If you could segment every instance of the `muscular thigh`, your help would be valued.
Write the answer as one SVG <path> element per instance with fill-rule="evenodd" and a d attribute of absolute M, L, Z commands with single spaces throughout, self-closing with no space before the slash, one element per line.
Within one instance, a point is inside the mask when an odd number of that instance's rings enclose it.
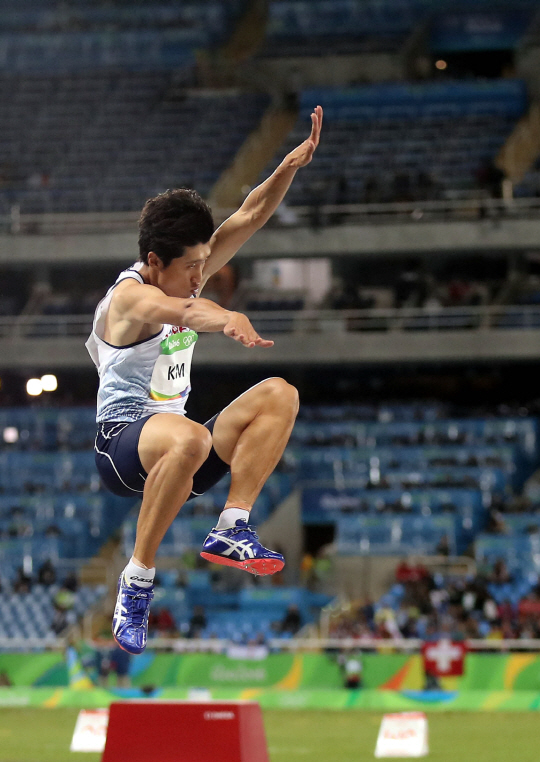
<path fill-rule="evenodd" d="M 212 435 L 214 448 L 220 459 L 226 463 L 230 464 L 238 440 L 245 429 L 258 415 L 267 410 L 271 410 L 273 406 L 283 406 L 284 410 L 291 406 L 292 419 L 296 416 L 297 408 L 297 395 L 296 390 L 281 378 L 269 378 L 252 387 L 237 398 L 219 414 L 214 425 Z"/>
<path fill-rule="evenodd" d="M 200 438 L 206 440 L 208 436 L 208 432 L 205 427 L 178 414 L 164 413 L 158 413 L 148 418 L 141 431 L 138 446 L 138 451 L 142 466 L 148 474 L 163 455 L 168 452 L 174 447 Z"/>

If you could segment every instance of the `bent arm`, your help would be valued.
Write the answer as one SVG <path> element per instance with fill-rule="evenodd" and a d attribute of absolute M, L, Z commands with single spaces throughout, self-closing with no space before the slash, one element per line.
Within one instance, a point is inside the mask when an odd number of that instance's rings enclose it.
<path fill-rule="evenodd" d="M 159 289 L 151 285 L 134 283 L 126 286 L 116 295 L 114 307 L 119 321 L 142 324 L 168 324 L 187 327 L 197 332 L 221 332 L 247 347 L 261 347 L 265 348 L 273 346 L 272 341 L 262 339 L 255 330 L 246 316 L 241 313 L 228 311 L 208 299 L 179 298 L 167 296 Z"/>
<path fill-rule="evenodd" d="M 120 319 L 139 324 L 168 324 L 188 327 L 198 332 L 213 332 L 222 331 L 230 318 L 230 313 L 210 300 L 204 299 L 179 298 L 167 296 L 159 289 L 150 285 L 133 283 L 117 294 L 115 301 L 115 307 Z"/>

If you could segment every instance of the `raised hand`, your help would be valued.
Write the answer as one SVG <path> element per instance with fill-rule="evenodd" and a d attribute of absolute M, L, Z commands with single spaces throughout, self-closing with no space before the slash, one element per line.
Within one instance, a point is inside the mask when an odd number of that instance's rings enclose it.
<path fill-rule="evenodd" d="M 270 340 L 265 340 L 261 338 L 255 330 L 247 317 L 241 313 L 235 312 L 231 312 L 229 321 L 223 329 L 223 333 L 238 342 L 249 348 L 257 347 L 268 348 L 273 346 L 274 342 Z"/>
<path fill-rule="evenodd" d="M 310 136 L 287 156 L 286 160 L 291 166 L 300 168 L 306 166 L 311 160 L 319 142 L 323 119 L 323 110 L 321 106 L 317 106 L 311 115 L 312 127 Z"/>

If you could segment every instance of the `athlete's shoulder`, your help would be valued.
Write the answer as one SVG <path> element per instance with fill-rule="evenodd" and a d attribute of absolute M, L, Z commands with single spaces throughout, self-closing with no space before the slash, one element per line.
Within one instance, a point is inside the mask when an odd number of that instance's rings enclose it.
<path fill-rule="evenodd" d="M 144 285 L 144 279 L 143 275 L 141 271 L 143 267 L 143 262 L 136 262 L 120 272 L 115 282 L 114 287 L 125 281 L 134 281 Z"/>

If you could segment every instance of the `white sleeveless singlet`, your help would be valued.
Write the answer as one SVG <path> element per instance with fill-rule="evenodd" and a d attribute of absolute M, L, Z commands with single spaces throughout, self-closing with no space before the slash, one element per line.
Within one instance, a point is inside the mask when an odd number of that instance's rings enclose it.
<path fill-rule="evenodd" d="M 102 339 L 106 316 L 115 286 L 124 279 L 132 278 L 144 284 L 140 271 L 143 263 L 137 263 L 121 273 L 116 281 L 96 308 L 92 332 L 86 343 L 87 349 L 99 373 L 99 387 L 97 399 L 97 422 L 114 421 L 133 422 L 152 413 L 169 412 L 185 415 L 185 405 L 191 388 L 190 378 L 193 350 L 198 337 L 197 333 L 188 328 L 165 324 L 160 332 L 144 340 L 122 347 L 111 345 Z"/>

